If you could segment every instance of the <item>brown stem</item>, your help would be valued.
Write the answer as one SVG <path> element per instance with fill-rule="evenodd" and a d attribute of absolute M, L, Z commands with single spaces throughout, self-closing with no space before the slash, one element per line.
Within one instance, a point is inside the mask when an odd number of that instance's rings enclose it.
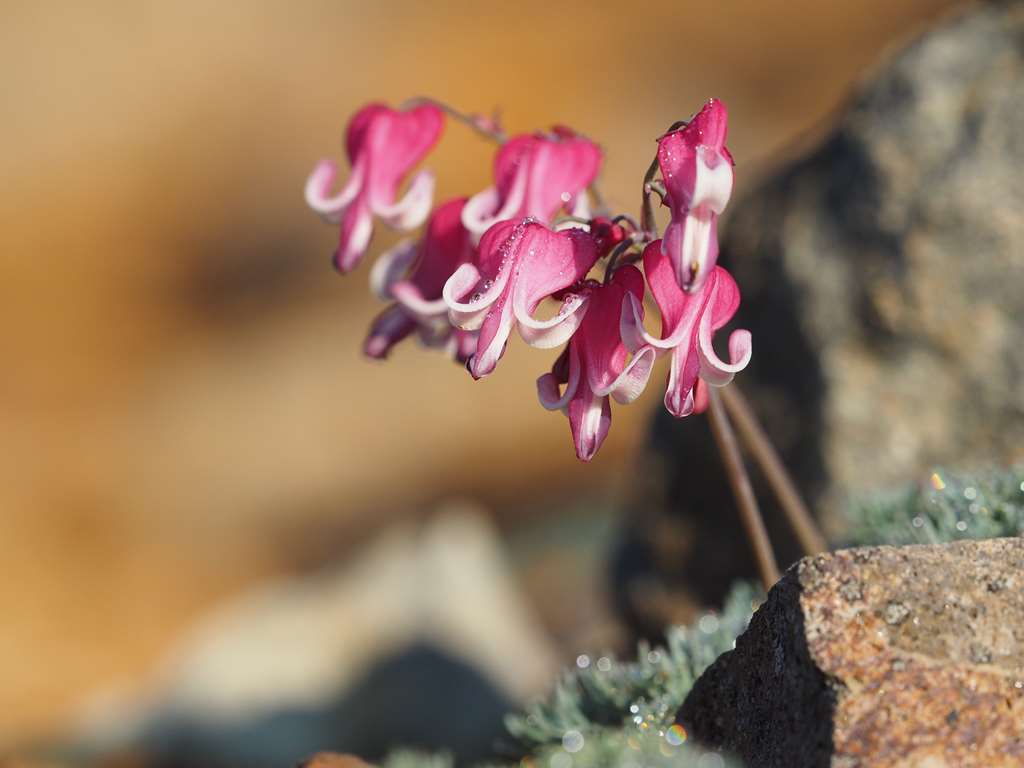
<path fill-rule="evenodd" d="M 742 392 L 734 384 L 722 389 L 722 401 L 734 421 L 739 434 L 762 471 L 778 500 L 805 553 L 812 555 L 827 551 L 828 546 L 773 445 L 763 429 Z"/>
<path fill-rule="evenodd" d="M 708 386 L 709 404 L 708 412 L 711 429 L 722 459 L 733 494 L 739 509 L 743 526 L 753 548 L 759 574 L 766 591 L 779 579 L 779 572 L 771 545 L 742 458 L 736 438 L 722 404 L 722 400 L 716 388 Z"/>
<path fill-rule="evenodd" d="M 487 124 L 494 122 L 477 115 L 469 114 L 463 112 L 442 101 L 429 97 L 414 97 L 403 103 L 402 108 L 408 108 L 428 104 L 436 107 L 444 112 L 454 119 L 466 125 L 484 137 L 501 144 L 507 140 L 506 134 L 496 126 L 491 127 Z"/>

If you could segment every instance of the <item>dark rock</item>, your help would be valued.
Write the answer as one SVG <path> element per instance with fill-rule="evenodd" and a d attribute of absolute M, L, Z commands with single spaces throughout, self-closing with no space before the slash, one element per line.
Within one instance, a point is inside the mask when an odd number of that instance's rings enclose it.
<path fill-rule="evenodd" d="M 863 548 L 803 559 L 774 587 L 733 650 L 720 657 L 696 683 L 677 718 L 697 742 L 734 751 L 752 768 L 929 766 L 933 768 L 1024 765 L 1024 539 L 1001 539 L 928 546 Z M 987 586 L 995 579 L 1005 579 L 1009 588 L 993 593 Z M 843 587 L 859 584 L 858 596 L 852 597 Z"/>
<path fill-rule="evenodd" d="M 1024 459 L 1024 202 L 1024 3 L 993 2 L 979 5 L 929 32 L 874 72 L 822 144 L 734 204 L 723 229 L 722 262 L 735 274 L 744 296 L 735 325 L 753 331 L 754 353 L 750 367 L 738 378 L 813 508 L 834 523 L 849 494 L 902 486 L 938 464 L 965 468 Z M 640 519 L 630 522 L 623 560 L 642 563 L 657 559 L 662 516 L 678 520 L 680 536 L 697 539 L 686 559 L 656 573 L 623 573 L 624 582 L 658 579 L 669 585 L 697 581 L 700 600 L 716 602 L 734 577 L 752 574 L 750 552 L 737 530 L 737 516 L 703 417 L 675 420 L 661 411 L 654 424 L 652 455 L 644 464 L 657 472 Z M 760 493 L 775 542 L 792 539 L 767 493 Z M 796 549 L 783 547 L 777 553 L 783 565 L 795 559 Z"/>

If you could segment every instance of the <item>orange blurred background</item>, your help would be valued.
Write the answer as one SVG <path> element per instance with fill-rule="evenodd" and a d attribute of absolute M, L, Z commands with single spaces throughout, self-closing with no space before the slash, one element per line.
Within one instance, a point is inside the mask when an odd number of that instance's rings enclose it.
<path fill-rule="evenodd" d="M 403 345 L 385 365 L 362 359 L 361 340 L 377 306 L 367 291 L 367 267 L 343 280 L 328 265 L 337 234 L 304 207 L 301 186 L 317 158 L 339 155 L 345 119 L 364 102 L 430 94 L 468 111 L 500 109 L 510 132 L 566 123 L 599 140 L 607 151 L 603 186 L 615 208 L 635 211 L 640 180 L 660 131 L 714 94 L 730 107 L 738 196 L 822 124 L 881 51 L 951 5 L 949 0 L 752 2 L 530 3 L 266 2 L 252 3 L 4 3 L 0 28 L 0 81 L 4 90 L 0 347 L 5 365 L 0 381 L 0 610 L 0 741 L 56 729 L 97 689 L 135 684 L 194 619 L 222 599 L 262 579 L 354 550 L 373 530 L 398 517 L 425 514 L 438 499 L 469 497 L 483 502 L 506 528 L 519 524 L 524 509 L 552 506 L 578 492 L 626 494 L 657 386 L 632 408 L 617 408 L 611 437 L 592 466 L 577 464 L 564 418 L 537 407 L 533 382 L 554 357 L 513 343 L 496 376 L 479 383 L 438 355 Z M 426 163 L 439 173 L 439 200 L 488 185 L 492 147 L 451 122 L 442 144 Z"/>

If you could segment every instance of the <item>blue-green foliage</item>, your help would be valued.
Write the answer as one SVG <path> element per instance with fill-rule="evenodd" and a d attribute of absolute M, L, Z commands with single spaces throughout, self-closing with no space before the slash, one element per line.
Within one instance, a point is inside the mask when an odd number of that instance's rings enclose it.
<path fill-rule="evenodd" d="M 936 470 L 921 486 L 895 493 L 881 494 L 853 506 L 850 512 L 850 527 L 846 543 L 852 545 L 894 545 L 939 543 L 965 539 L 982 539 L 1023 535 L 1024 531 L 1024 467 L 1013 470 L 996 470 L 967 474 Z"/>
<path fill-rule="evenodd" d="M 564 673 L 549 696 L 530 705 L 523 714 L 511 716 L 505 721 L 509 731 L 517 740 L 524 751 L 531 752 L 542 746 L 560 744 L 567 732 L 586 734 L 604 727 L 624 728 L 626 734 L 646 732 L 663 733 L 672 723 L 676 712 L 697 678 L 721 653 L 734 647 L 735 639 L 746 627 L 761 593 L 748 583 L 735 585 L 721 613 L 708 613 L 691 626 L 669 628 L 665 647 L 651 648 L 641 643 L 636 661 L 620 662 L 606 656 L 595 658 L 580 656 L 576 668 Z"/>

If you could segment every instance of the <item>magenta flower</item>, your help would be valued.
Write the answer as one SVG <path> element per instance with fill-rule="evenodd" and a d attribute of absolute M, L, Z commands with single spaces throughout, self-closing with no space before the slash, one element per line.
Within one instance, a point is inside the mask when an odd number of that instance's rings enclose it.
<path fill-rule="evenodd" d="M 683 417 L 698 410 L 700 392 L 695 392 L 699 379 L 712 386 L 724 386 L 749 363 L 751 352 L 751 333 L 745 329 L 731 332 L 728 343 L 730 362 L 724 362 L 717 355 L 712 344 L 714 332 L 730 321 L 740 304 L 740 293 L 734 279 L 724 268 L 716 266 L 698 288 L 689 292 L 682 290 L 677 282 L 674 267 L 658 240 L 647 245 L 643 255 L 644 270 L 652 293 L 661 313 L 662 331 L 660 340 L 644 331 L 642 302 L 630 294 L 622 308 L 622 336 L 628 347 L 636 351 L 646 346 L 662 351 L 671 351 L 671 364 L 664 404 L 672 416 Z"/>
<path fill-rule="evenodd" d="M 668 133 L 659 140 L 658 159 L 667 194 L 664 202 L 670 208 L 671 221 L 665 231 L 661 246 L 670 259 L 678 285 L 689 291 L 697 291 L 714 268 L 718 257 L 717 219 L 729 201 L 733 185 L 733 160 L 725 145 L 728 119 L 724 104 L 712 98 L 697 115 L 682 129 Z"/>
<path fill-rule="evenodd" d="M 556 232 L 533 219 L 518 219 L 496 223 L 482 236 L 476 263 L 463 263 L 444 286 L 443 294 L 452 324 L 465 330 L 479 330 L 478 346 L 468 365 L 470 373 L 478 379 L 492 372 L 503 353 L 514 325 L 526 342 L 536 347 L 549 348 L 565 343 L 578 326 L 585 310 L 585 297 L 570 293 L 564 296 L 559 313 L 547 320 L 537 320 L 533 314 L 542 301 L 582 280 L 598 258 L 594 237 L 580 228 Z"/>
<path fill-rule="evenodd" d="M 346 139 L 346 149 L 351 168 L 349 179 L 340 192 L 331 197 L 330 190 L 337 174 L 335 162 L 322 159 L 308 178 L 305 194 L 308 205 L 327 220 L 341 225 L 339 246 L 334 256 L 335 267 L 347 273 L 359 265 L 373 235 L 373 217 L 378 216 L 395 229 L 406 231 L 416 228 L 426 219 L 432 202 L 434 178 L 430 171 L 422 171 L 413 178 L 404 197 L 396 201 L 399 184 L 409 172 L 437 142 L 443 129 L 444 120 L 442 111 L 433 105 L 421 105 L 405 111 L 391 109 L 381 104 L 371 104 L 359 111 L 349 123 Z"/>
<path fill-rule="evenodd" d="M 495 184 L 472 197 L 464 210 L 463 219 L 466 227 L 478 237 L 499 221 L 532 217 L 544 223 L 550 223 L 558 211 L 564 208 L 583 218 L 590 217 L 585 190 L 595 179 L 602 162 L 601 150 L 596 144 L 568 129 L 559 127 L 549 134 L 519 135 L 504 143 L 496 155 L 494 168 Z"/>
<path fill-rule="evenodd" d="M 624 266 L 615 271 L 610 281 L 604 285 L 589 280 L 585 285 L 587 308 L 584 318 L 550 372 L 537 379 L 538 397 L 544 408 L 551 410 L 562 410 L 568 417 L 578 459 L 589 462 L 603 443 L 611 424 L 610 396 L 623 405 L 636 399 L 646 386 L 655 358 L 655 350 L 650 347 L 641 347 L 627 364 L 629 352 L 623 342 L 620 330 L 620 320 L 627 295 L 636 302 L 642 317 L 643 310 L 644 280 L 639 270 L 632 266 Z"/>
<path fill-rule="evenodd" d="M 441 296 L 444 285 L 460 265 L 471 262 L 476 252 L 469 233 L 462 224 L 461 218 L 466 199 L 462 198 L 452 200 L 438 207 L 428 222 L 423 239 L 419 242 L 405 241 L 380 257 L 374 265 L 370 278 L 371 287 L 381 299 L 395 301 L 376 318 L 364 345 L 365 354 L 374 358 L 384 358 L 395 344 L 417 331 L 422 342 L 429 346 L 445 348 L 454 359 L 464 363 L 476 349 L 476 333 L 451 327 L 448 318 L 448 308 Z"/>

